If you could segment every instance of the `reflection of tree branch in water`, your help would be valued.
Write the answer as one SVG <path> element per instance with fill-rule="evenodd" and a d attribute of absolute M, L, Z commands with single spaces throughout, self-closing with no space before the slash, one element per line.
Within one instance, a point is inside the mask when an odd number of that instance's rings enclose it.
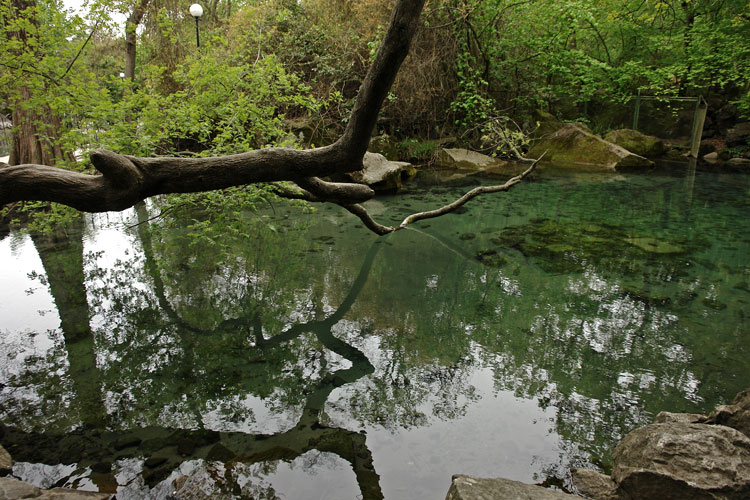
<path fill-rule="evenodd" d="M 312 332 L 325 347 L 351 361 L 352 366 L 326 375 L 314 387 L 307 397 L 303 411 L 296 425 L 287 431 L 269 435 L 203 430 L 195 431 L 157 427 L 111 432 L 89 427 L 60 436 L 26 432 L 13 428 L 0 428 L 3 441 L 13 446 L 15 460 L 42 463 L 76 463 L 81 467 L 105 468 L 118 460 L 134 457 L 149 457 L 156 467 L 144 466 L 143 479 L 152 486 L 164 479 L 183 462 L 196 459 L 226 463 L 225 486 L 236 493 L 235 465 L 282 460 L 291 461 L 312 450 L 332 453 L 351 463 L 363 499 L 376 500 L 383 498 L 378 475 L 373 466 L 372 454 L 366 444 L 366 435 L 345 429 L 325 426 L 320 423 L 320 414 L 331 392 L 336 388 L 355 381 L 373 372 L 374 367 L 360 350 L 335 337 L 331 329 L 348 313 L 364 286 L 381 243 L 376 241 L 371 247 L 349 292 L 336 311 L 323 319 L 295 325 L 280 333 L 267 339 L 263 337 L 260 316 L 256 313 L 251 321 L 258 349 L 274 348 L 307 332 Z M 156 267 L 150 269 L 160 304 L 172 320 L 179 320 L 177 313 L 169 305 Z M 141 232 L 147 264 L 154 261 L 148 231 Z M 210 334 L 187 325 L 181 319 L 178 324 L 192 332 Z M 237 324 L 242 320 L 232 319 L 221 323 L 221 329 Z M 139 218 L 145 213 L 144 207 L 137 207 Z"/>

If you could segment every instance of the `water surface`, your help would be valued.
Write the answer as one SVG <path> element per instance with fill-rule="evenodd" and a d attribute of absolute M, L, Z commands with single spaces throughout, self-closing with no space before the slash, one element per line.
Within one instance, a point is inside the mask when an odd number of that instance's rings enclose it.
<path fill-rule="evenodd" d="M 747 311 L 750 298 L 750 175 L 677 164 L 641 174 L 578 174 L 548 169 L 512 191 L 476 199 L 458 213 L 416 224 L 412 229 L 377 238 L 339 207 L 319 206 L 312 214 L 276 201 L 242 215 L 242 224 L 211 223 L 211 214 L 179 211 L 161 220 L 157 201 L 123 213 L 89 216 L 48 236 L 16 230 L 0 242 L 0 442 L 16 459 L 12 474 L 46 488 L 54 485 L 117 492 L 117 499 L 166 498 L 178 477 L 215 498 L 442 499 L 455 473 L 566 486 L 573 465 L 608 469 L 617 440 L 661 411 L 705 412 L 747 387 L 750 376 Z M 366 204 L 381 222 L 398 222 L 409 213 L 444 203 L 477 184 L 503 181 L 504 175 L 445 175 L 427 171 L 399 196 L 381 197 Z"/>

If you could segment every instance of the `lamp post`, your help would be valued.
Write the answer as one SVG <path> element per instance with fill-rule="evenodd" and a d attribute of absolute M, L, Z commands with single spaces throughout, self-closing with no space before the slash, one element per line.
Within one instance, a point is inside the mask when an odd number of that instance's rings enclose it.
<path fill-rule="evenodd" d="M 196 28 L 196 38 L 197 48 L 201 47 L 200 46 L 199 31 L 199 19 L 203 13 L 203 7 L 199 4 L 195 3 L 190 6 L 189 9 L 190 14 L 195 18 Z"/>

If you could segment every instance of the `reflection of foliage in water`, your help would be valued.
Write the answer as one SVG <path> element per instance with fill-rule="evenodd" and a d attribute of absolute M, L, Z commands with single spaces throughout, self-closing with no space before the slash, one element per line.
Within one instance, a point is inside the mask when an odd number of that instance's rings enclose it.
<path fill-rule="evenodd" d="M 688 204 L 681 179 L 656 177 L 598 184 L 543 179 L 499 200 L 479 200 L 460 216 L 453 215 L 386 237 L 352 309 L 331 325 L 336 336 L 366 355 L 376 371 L 342 385 L 324 402 L 321 423 L 349 428 L 372 425 L 396 432 L 460 417 L 483 396 L 470 383 L 472 372 L 489 367 L 494 373 L 495 388 L 557 409 L 556 427 L 569 460 L 593 461 L 606 466 L 616 439 L 662 410 L 704 411 L 743 388 L 749 371 L 747 345 L 742 342 L 748 296 L 747 242 L 732 234 L 745 231 L 735 209 L 708 190 L 697 189 Z M 176 211 L 169 227 L 155 220 L 130 229 L 132 245 L 123 261 L 99 268 L 100 253 L 86 255 L 86 286 L 108 414 L 114 426 L 125 429 L 145 425 L 251 432 L 290 429 L 321 384 L 349 365 L 346 356 L 334 353 L 311 332 L 297 334 L 294 325 L 324 320 L 344 302 L 374 236 L 354 230 L 355 223 L 335 209 L 322 208 L 314 219 L 289 218 L 283 203 L 266 214 L 272 225 L 251 212 L 240 216 L 242 230 L 212 224 L 210 237 L 195 237 L 206 214 Z M 412 211 L 455 193 L 443 190 L 383 200 L 383 218 Z M 722 183 L 723 198 L 736 198 L 743 176 Z M 53 395 L 61 383 L 54 378 L 37 383 L 41 392 Z M 25 416 L 29 427 L 43 427 L 49 421 Z M 481 263 L 476 256 L 501 256 L 502 260 Z M 657 187 L 649 191 L 641 189 L 645 181 Z M 539 464 L 542 469 L 553 470 L 557 464 Z"/>

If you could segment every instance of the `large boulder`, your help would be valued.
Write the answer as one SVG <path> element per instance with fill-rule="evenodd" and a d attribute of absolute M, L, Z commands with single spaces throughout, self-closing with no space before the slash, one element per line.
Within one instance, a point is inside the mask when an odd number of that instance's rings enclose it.
<path fill-rule="evenodd" d="M 530 134 L 532 138 L 536 139 L 548 136 L 554 133 L 565 125 L 564 123 L 559 121 L 555 116 L 545 111 L 537 109 L 533 113 L 532 117 L 535 122 L 535 127 Z"/>
<path fill-rule="evenodd" d="M 438 153 L 437 164 L 443 166 L 471 170 L 483 170 L 494 167 L 501 167 L 508 163 L 499 159 L 470 150 L 458 148 L 444 148 Z"/>
<path fill-rule="evenodd" d="M 466 475 L 454 475 L 446 500 L 580 500 L 580 497 L 575 496 L 537 486 L 501 478 L 484 479 L 471 477 Z"/>
<path fill-rule="evenodd" d="M 705 423 L 727 426 L 735 429 L 742 433 L 746 436 L 750 437 L 750 388 L 737 395 L 731 405 L 723 405 L 718 407 L 705 418 L 701 420 Z"/>
<path fill-rule="evenodd" d="M 605 136 L 604 139 L 624 148 L 632 153 L 648 158 L 653 158 L 661 156 L 665 153 L 666 149 L 664 142 L 657 137 L 646 135 L 636 130 L 628 129 L 620 129 L 608 132 Z"/>
<path fill-rule="evenodd" d="M 750 145 L 750 122 L 742 122 L 737 124 L 732 128 L 728 129 L 725 140 L 727 146 L 730 147 L 746 146 Z"/>
<path fill-rule="evenodd" d="M 616 448 L 613 459 L 614 463 L 612 478 L 618 486 L 618 490 L 631 498 L 641 500 L 746 500 L 750 498 L 750 439 L 738 431 L 727 426 L 681 423 L 650 424 L 628 434 Z"/>
<path fill-rule="evenodd" d="M 605 140 L 592 133 L 578 123 L 566 123 L 557 131 L 536 141 L 526 156 L 533 158 L 538 158 L 546 151 L 544 162 L 569 167 L 594 167 L 612 170 L 653 166 L 653 162 L 643 157 Z"/>
<path fill-rule="evenodd" d="M 402 179 L 412 177 L 417 171 L 410 163 L 389 161 L 381 154 L 377 153 L 367 152 L 363 159 L 363 169 L 359 171 L 346 174 L 347 180 L 358 183 L 368 185 L 376 191 L 391 192 L 399 191 L 402 186 Z"/>
<path fill-rule="evenodd" d="M 572 469 L 572 480 L 580 495 L 589 498 L 599 500 L 626 500 L 617 488 L 617 484 L 613 481 L 611 477 L 596 471 L 589 469 L 578 468 L 580 469 Z"/>

